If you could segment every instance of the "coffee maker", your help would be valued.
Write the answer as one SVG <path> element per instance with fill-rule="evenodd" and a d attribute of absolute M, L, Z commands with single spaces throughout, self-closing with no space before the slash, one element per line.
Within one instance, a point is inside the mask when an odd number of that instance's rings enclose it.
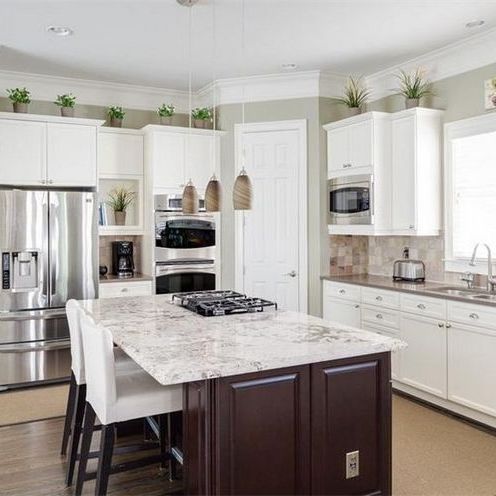
<path fill-rule="evenodd" d="M 113 274 L 119 277 L 133 277 L 134 270 L 133 249 L 133 243 L 129 241 L 117 241 L 112 243 L 112 269 Z"/>

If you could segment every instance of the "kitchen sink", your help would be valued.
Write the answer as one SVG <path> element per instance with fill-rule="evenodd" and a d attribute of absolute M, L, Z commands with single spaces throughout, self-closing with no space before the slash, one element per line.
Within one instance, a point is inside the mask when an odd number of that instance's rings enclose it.
<path fill-rule="evenodd" d="M 486 300 L 491 301 L 496 301 L 496 294 L 478 294 L 471 297 L 474 299 Z"/>
<path fill-rule="evenodd" d="M 442 286 L 440 287 L 434 287 L 431 291 L 439 293 L 443 293 L 448 295 L 455 296 L 473 297 L 480 294 L 483 291 L 480 289 L 462 289 L 458 287 Z M 486 295 L 480 295 L 485 297 Z M 488 296 L 492 295 L 487 295 Z"/>

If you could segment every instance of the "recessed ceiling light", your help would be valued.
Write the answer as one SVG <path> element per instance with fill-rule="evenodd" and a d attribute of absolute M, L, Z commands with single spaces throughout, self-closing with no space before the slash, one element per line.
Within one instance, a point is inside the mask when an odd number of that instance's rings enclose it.
<path fill-rule="evenodd" d="M 284 70 L 289 71 L 297 69 L 297 64 L 293 63 L 285 63 L 281 64 L 281 69 Z"/>
<path fill-rule="evenodd" d="M 73 34 L 73 30 L 68 27 L 64 26 L 49 26 L 47 29 L 48 32 L 58 36 L 63 36 L 61 37 L 69 36 Z"/>
<path fill-rule="evenodd" d="M 465 27 L 468 28 L 476 28 L 481 26 L 485 24 L 485 21 L 483 20 L 473 20 L 471 21 L 466 23 Z"/>

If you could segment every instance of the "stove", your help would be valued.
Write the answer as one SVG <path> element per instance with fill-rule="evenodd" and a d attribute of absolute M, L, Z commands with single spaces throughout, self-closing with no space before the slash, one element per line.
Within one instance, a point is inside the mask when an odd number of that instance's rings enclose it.
<path fill-rule="evenodd" d="M 243 294 L 230 290 L 214 290 L 210 291 L 179 293 L 174 294 L 172 298 L 174 302 L 192 311 L 204 316 L 219 316 L 232 314 L 262 312 L 268 307 L 272 307 L 277 311 L 277 303 L 259 298 L 249 297 Z"/>

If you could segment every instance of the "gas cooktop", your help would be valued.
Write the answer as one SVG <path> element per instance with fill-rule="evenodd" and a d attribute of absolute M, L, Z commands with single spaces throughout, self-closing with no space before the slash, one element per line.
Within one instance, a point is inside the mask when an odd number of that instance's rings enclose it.
<path fill-rule="evenodd" d="M 267 307 L 273 307 L 277 310 L 277 303 L 259 298 L 249 297 L 243 294 L 230 290 L 214 290 L 212 291 L 189 292 L 183 293 L 177 293 L 173 295 L 173 301 L 192 311 L 204 316 L 219 316 L 240 313 L 262 312 Z"/>

